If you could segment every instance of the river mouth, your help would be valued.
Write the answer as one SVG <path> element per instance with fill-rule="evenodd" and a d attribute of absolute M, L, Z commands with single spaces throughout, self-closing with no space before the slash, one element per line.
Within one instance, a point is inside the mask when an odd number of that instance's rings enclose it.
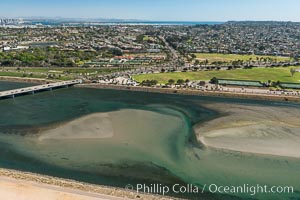
<path fill-rule="evenodd" d="M 230 143 L 234 138 L 241 143 L 252 134 L 240 135 L 248 131 L 237 134 L 230 130 L 230 134 L 221 134 L 215 131 L 227 128 L 234 128 L 238 129 L 258 123 L 275 127 L 271 132 L 276 132 L 276 138 L 289 139 L 297 136 L 297 130 L 299 104 L 283 104 L 225 99 L 168 95 L 89 89 L 72 88 L 68 90 L 62 90 L 30 96 L 21 97 L 13 101 L 5 100 L 0 103 L 0 112 L 3 113 L 0 119 L 0 135 L 1 149 L 0 166 L 3 167 L 35 172 L 100 184 L 122 187 L 128 184 L 142 183 L 181 184 L 191 183 L 201 186 L 205 184 L 231 185 L 256 184 L 279 185 L 294 185 L 295 191 L 299 191 L 300 163 L 299 157 L 281 154 L 272 154 L 260 152 L 244 151 L 236 146 L 233 150 Z M 208 195 L 207 199 L 231 199 L 235 196 L 241 198 L 251 198 L 250 194 L 235 194 L 231 196 L 219 195 Z M 274 195 L 273 199 L 279 198 L 287 199 L 299 195 L 295 194 Z M 266 195 L 260 194 L 254 198 L 266 199 Z M 273 138 L 273 134 L 266 134 L 264 139 Z M 288 152 L 292 152 L 296 147 L 290 146 Z M 259 134 L 255 127 L 251 127 L 255 134 Z M 271 126 L 267 120 L 274 122 Z M 205 145 L 201 144 L 201 136 Z M 277 116 L 283 116 L 283 121 Z M 290 132 L 293 127 L 296 131 Z M 273 114 L 268 112 L 274 110 Z"/>

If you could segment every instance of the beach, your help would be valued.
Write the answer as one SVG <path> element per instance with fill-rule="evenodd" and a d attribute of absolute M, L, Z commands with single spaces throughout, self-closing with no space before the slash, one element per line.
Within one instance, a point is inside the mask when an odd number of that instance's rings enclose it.
<path fill-rule="evenodd" d="M 38 184 L 28 181 L 22 181 L 10 178 L 0 177 L 0 192 L 1 198 L 6 199 L 30 200 L 39 200 L 42 196 L 44 200 L 51 200 L 55 199 L 66 200 L 98 200 L 119 199 L 123 198 L 118 198 L 91 193 L 76 190 L 72 190 L 64 188 L 45 185 L 43 184 Z"/>
<path fill-rule="evenodd" d="M 200 125 L 196 126 L 195 129 L 198 141 L 209 147 L 243 152 L 248 153 L 264 154 L 300 158 L 300 113 L 290 108 L 282 107 L 281 108 L 275 107 L 250 106 L 244 105 L 233 105 L 218 103 L 213 104 L 206 104 L 205 107 L 216 110 L 222 114 L 223 116 Z"/>
<path fill-rule="evenodd" d="M 20 200 L 40 200 L 42 196 L 44 200 L 51 200 L 55 199 L 64 200 L 110 200 L 133 199 L 148 199 L 153 200 L 160 199 L 167 200 L 171 198 L 144 194 L 137 194 L 136 192 L 130 191 L 124 189 L 94 185 L 86 183 L 77 182 L 72 180 L 62 179 L 43 175 L 17 171 L 16 170 L 0 169 L 0 195 L 1 199 Z"/>

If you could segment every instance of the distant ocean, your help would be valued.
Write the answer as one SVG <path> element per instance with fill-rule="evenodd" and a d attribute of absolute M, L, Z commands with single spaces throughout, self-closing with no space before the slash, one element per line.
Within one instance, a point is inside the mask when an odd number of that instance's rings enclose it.
<path fill-rule="evenodd" d="M 40 20 L 42 21 L 31 21 L 32 24 L 40 24 L 53 26 L 62 25 L 79 25 L 77 26 L 84 25 L 116 25 L 120 24 L 127 25 L 176 25 L 185 26 L 204 25 L 213 25 L 222 24 L 226 22 L 202 22 L 182 21 L 111 21 L 113 22 L 108 21 L 100 22 L 102 21 L 95 22 L 81 21 L 75 22 L 77 21 L 46 21 Z"/>
<path fill-rule="evenodd" d="M 132 22 L 133 21 L 129 22 L 124 21 L 126 22 L 122 22 L 104 23 L 105 24 L 130 24 L 147 25 L 185 25 L 189 26 L 198 25 L 211 25 L 222 24 L 226 22 L 200 22 L 182 21 L 150 21 Z"/>

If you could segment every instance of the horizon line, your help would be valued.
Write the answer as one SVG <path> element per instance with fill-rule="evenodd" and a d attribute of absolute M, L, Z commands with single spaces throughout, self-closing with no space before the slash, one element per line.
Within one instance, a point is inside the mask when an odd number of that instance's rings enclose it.
<path fill-rule="evenodd" d="M 50 16 L 24 16 L 12 17 L 8 17 L 0 16 L 0 18 L 5 19 L 51 19 L 60 19 L 83 20 L 115 20 L 115 21 L 119 20 L 126 21 L 145 22 L 215 22 L 219 23 L 234 22 L 290 22 L 299 23 L 300 21 L 284 20 L 274 20 L 270 19 L 260 20 L 249 20 L 245 19 L 237 20 L 223 20 L 225 21 L 219 20 L 158 20 L 140 19 L 136 19 L 116 18 L 112 18 L 92 17 L 66 17 L 54 16 L 56 17 Z"/>

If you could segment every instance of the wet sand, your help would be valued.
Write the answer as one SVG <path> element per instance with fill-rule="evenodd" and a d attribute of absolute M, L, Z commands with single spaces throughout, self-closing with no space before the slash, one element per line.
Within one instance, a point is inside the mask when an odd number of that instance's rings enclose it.
<path fill-rule="evenodd" d="M 205 107 L 216 110 L 224 115 L 223 116 L 199 125 L 195 126 L 195 131 L 199 141 L 208 147 L 231 150 L 235 151 L 271 155 L 293 157 L 300 158 L 300 111 L 296 108 L 257 106 L 252 106 L 228 104 L 218 103 L 213 104 L 206 104 Z"/>
<path fill-rule="evenodd" d="M 91 114 L 69 122 L 59 126 L 53 129 L 48 130 L 42 133 L 38 140 L 53 139 L 97 139 L 108 138 L 113 137 L 114 133 L 113 127 L 113 123 L 111 118 L 111 114 L 107 113 L 94 113 L 96 114 Z"/>

